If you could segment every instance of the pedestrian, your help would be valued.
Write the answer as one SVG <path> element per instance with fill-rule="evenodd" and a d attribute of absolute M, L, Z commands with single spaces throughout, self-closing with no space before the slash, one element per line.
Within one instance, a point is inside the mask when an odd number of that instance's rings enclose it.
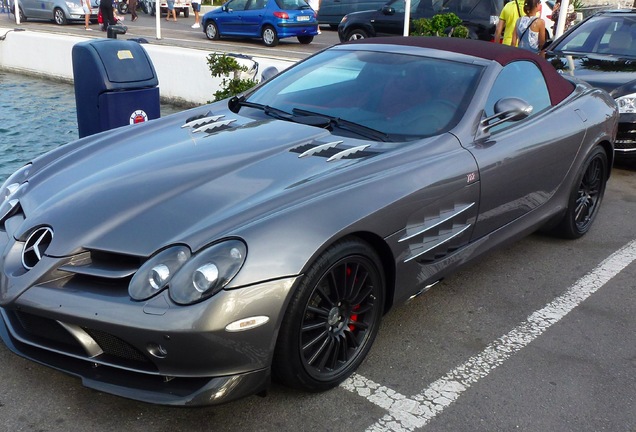
<path fill-rule="evenodd" d="M 194 14 L 195 22 L 191 27 L 191 28 L 195 29 L 200 28 L 200 18 L 199 13 L 200 15 L 201 5 L 200 0 L 193 0 L 191 3 Z"/>
<path fill-rule="evenodd" d="M 524 0 L 511 0 L 510 2 L 506 3 L 501 12 L 499 18 L 495 31 L 494 42 L 499 43 L 501 39 L 502 32 L 503 30 L 503 39 L 501 43 L 507 45 L 511 45 L 512 37 L 517 19 L 523 15 L 522 12 L 524 5 Z"/>
<path fill-rule="evenodd" d="M 167 4 L 168 10 L 166 20 L 169 21 L 170 21 L 170 16 L 172 13 L 173 19 L 175 22 L 177 21 L 175 8 L 174 7 L 174 0 L 167 0 Z"/>
<path fill-rule="evenodd" d="M 92 8 L 90 2 L 90 0 L 82 0 L 82 5 L 84 14 L 85 26 L 85 30 L 89 31 L 93 30 L 89 27 L 90 25 L 90 20 L 92 12 Z"/>
<path fill-rule="evenodd" d="M 99 7 L 100 11 L 102 15 L 103 24 L 102 31 L 106 31 L 109 25 L 116 25 L 117 23 L 114 14 L 114 10 L 112 0 L 100 0 Z"/>
<path fill-rule="evenodd" d="M 137 7 L 138 1 L 136 0 L 128 0 L 130 13 L 131 13 L 131 21 L 135 22 L 138 18 L 137 11 Z"/>
<path fill-rule="evenodd" d="M 545 21 L 541 18 L 536 16 L 540 6 L 540 0 L 526 0 L 524 7 L 525 16 L 520 17 L 516 24 L 512 39 L 512 46 L 517 46 L 520 48 L 528 50 L 544 56 L 543 47 L 545 43 Z"/>

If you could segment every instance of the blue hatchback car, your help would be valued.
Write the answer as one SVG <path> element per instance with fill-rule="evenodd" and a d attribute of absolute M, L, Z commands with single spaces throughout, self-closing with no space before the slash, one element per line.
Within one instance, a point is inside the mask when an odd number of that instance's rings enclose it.
<path fill-rule="evenodd" d="M 281 38 L 296 37 L 301 44 L 309 44 L 318 33 L 318 24 L 315 11 L 303 0 L 230 0 L 222 6 L 205 14 L 202 23 L 204 32 L 208 39 L 216 40 L 223 36 L 262 38 L 265 45 L 271 47 L 276 46 Z"/>

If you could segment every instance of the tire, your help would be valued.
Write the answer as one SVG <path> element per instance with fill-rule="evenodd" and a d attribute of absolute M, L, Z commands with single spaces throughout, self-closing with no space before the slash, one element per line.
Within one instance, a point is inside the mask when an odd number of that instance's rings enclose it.
<path fill-rule="evenodd" d="M 58 25 L 66 25 L 67 23 L 67 19 L 62 9 L 58 8 L 55 8 L 53 12 L 54 18 L 54 22 Z"/>
<path fill-rule="evenodd" d="M 20 6 L 19 8 L 19 12 L 20 22 L 26 22 L 28 18 L 24 15 L 24 12 L 22 8 Z M 13 8 L 12 11 L 11 13 L 13 13 Z M 17 22 L 17 18 L 15 21 Z"/>
<path fill-rule="evenodd" d="M 218 28 L 214 21 L 211 21 L 205 25 L 205 33 L 208 39 L 213 40 L 217 40 L 221 37 L 219 33 Z"/>
<path fill-rule="evenodd" d="M 261 34 L 264 44 L 268 47 L 273 47 L 279 44 L 279 39 L 276 31 L 273 27 L 268 25 L 263 28 Z"/>
<path fill-rule="evenodd" d="M 127 14 L 129 9 L 128 4 L 124 2 L 119 2 L 117 5 L 117 9 L 120 14 Z"/>
<path fill-rule="evenodd" d="M 361 29 L 353 29 L 347 33 L 346 39 L 347 41 L 363 39 L 368 38 L 369 36 L 367 32 Z"/>
<path fill-rule="evenodd" d="M 183 8 L 183 14 L 185 18 L 188 18 L 190 14 L 190 12 L 189 8 L 185 8 L 184 10 Z"/>
<path fill-rule="evenodd" d="M 378 332 L 384 306 L 384 275 L 379 257 L 368 244 L 356 239 L 345 239 L 333 245 L 314 262 L 300 282 L 291 299 L 281 325 L 274 355 L 272 370 L 279 381 L 288 386 L 306 391 L 322 391 L 337 386 L 354 372 L 368 353 Z"/>
<path fill-rule="evenodd" d="M 598 145 L 588 154 L 577 177 L 569 197 L 566 212 L 553 231 L 557 235 L 564 238 L 573 239 L 580 238 L 588 232 L 598 213 L 604 194 L 609 173 L 608 160 L 605 150 Z"/>
<path fill-rule="evenodd" d="M 297 36 L 298 41 L 302 44 L 309 44 L 313 41 L 314 37 L 315 36 Z"/>

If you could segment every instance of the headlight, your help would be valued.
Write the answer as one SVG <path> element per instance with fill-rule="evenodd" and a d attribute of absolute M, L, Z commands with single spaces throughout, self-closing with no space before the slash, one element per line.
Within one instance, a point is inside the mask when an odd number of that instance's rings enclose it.
<path fill-rule="evenodd" d="M 155 295 L 166 287 L 175 273 L 187 262 L 191 255 L 190 250 L 184 246 L 174 246 L 159 253 L 146 262 L 134 275 L 129 285 L 129 295 L 135 300 L 145 300 Z"/>
<path fill-rule="evenodd" d="M 635 94 L 631 94 L 619 97 L 616 99 L 619 109 L 619 113 L 636 113 L 636 92 Z"/>
<path fill-rule="evenodd" d="M 76 9 L 81 7 L 81 4 L 75 3 L 76 2 L 66 1 L 66 4 L 69 9 Z"/>
<path fill-rule="evenodd" d="M 347 20 L 347 15 L 345 15 L 341 20 L 340 24 L 344 24 Z"/>
<path fill-rule="evenodd" d="M 173 301 L 180 304 L 190 304 L 207 298 L 217 293 L 231 281 L 241 268 L 245 260 L 247 249 L 245 244 L 238 240 L 229 240 L 211 246 L 193 256 L 173 277 L 170 283 L 169 292 Z"/>
<path fill-rule="evenodd" d="M 0 220 L 4 219 L 16 206 L 18 202 L 16 197 L 17 193 L 16 193 L 25 182 L 30 172 L 32 166 L 31 164 L 27 164 L 12 174 L 4 183 L 0 189 Z"/>

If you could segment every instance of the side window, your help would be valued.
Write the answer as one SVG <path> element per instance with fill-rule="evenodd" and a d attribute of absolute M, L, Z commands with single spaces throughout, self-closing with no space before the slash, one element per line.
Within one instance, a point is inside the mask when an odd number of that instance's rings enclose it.
<path fill-rule="evenodd" d="M 247 6 L 246 10 L 258 10 L 263 9 L 265 4 L 265 0 L 250 0 Z"/>
<path fill-rule="evenodd" d="M 245 10 L 246 4 L 247 4 L 247 0 L 234 0 L 228 4 L 229 8 L 236 11 L 240 11 Z"/>
<path fill-rule="evenodd" d="M 489 95 L 485 108 L 486 117 L 494 115 L 494 106 L 497 101 L 503 98 L 511 97 L 515 97 L 523 100 L 530 104 L 533 108 L 531 116 L 535 115 L 551 105 L 549 94 L 544 78 L 537 66 L 533 63 L 529 61 L 518 61 L 509 64 L 501 71 L 494 84 Z M 491 132 L 508 127 L 513 123 L 507 122 L 493 128 Z"/>

